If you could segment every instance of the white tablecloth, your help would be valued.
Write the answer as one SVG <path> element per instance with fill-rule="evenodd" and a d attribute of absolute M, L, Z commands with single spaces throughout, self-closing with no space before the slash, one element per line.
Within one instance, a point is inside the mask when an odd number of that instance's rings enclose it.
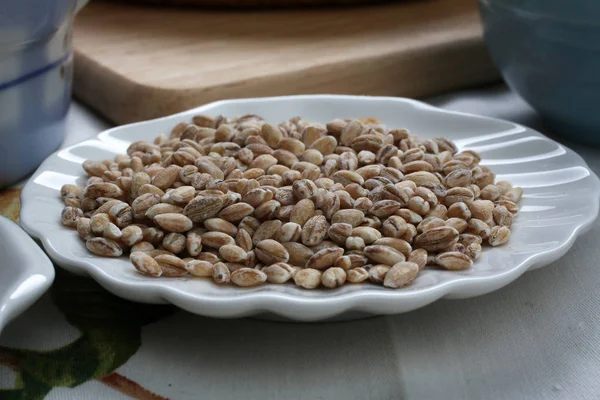
<path fill-rule="evenodd" d="M 566 256 L 553 264 L 526 274 L 510 285 L 491 294 L 467 300 L 443 300 L 419 310 L 402 315 L 372 318 L 342 323 L 302 324 L 267 322 L 252 319 L 216 320 L 179 312 L 141 328 L 141 348 L 117 372 L 158 395 L 174 399 L 244 399 L 248 400 L 335 399 L 508 399 L 583 399 L 600 400 L 600 270 L 597 263 L 600 258 L 600 226 L 597 221 L 590 232 L 578 240 Z M 71 343 L 79 334 L 46 296 L 7 328 L 0 339 L 0 345 L 15 348 L 49 349 Z M 512 120 L 548 133 L 532 110 L 503 86 L 441 96 L 429 101 L 446 109 L 475 113 Z M 106 123 L 75 103 L 69 117 L 69 131 L 65 146 L 90 137 L 107 127 Z M 73 388 L 53 388 L 46 398 L 62 399 L 125 398 L 124 394 L 97 380 L 91 380 Z M 553 137 L 581 154 L 596 173 L 600 173 L 600 150 Z M 0 387 L 14 387 L 14 373 L 0 365 Z"/>

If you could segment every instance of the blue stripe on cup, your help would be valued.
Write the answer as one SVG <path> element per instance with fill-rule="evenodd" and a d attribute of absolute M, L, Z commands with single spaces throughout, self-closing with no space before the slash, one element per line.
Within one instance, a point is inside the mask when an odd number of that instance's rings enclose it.
<path fill-rule="evenodd" d="M 21 76 L 13 80 L 4 83 L 0 83 L 0 90 L 4 90 L 15 86 L 34 78 L 43 74 L 59 66 L 69 59 L 72 53 L 67 53 L 64 57 L 52 63 L 42 67 L 27 74 Z"/>

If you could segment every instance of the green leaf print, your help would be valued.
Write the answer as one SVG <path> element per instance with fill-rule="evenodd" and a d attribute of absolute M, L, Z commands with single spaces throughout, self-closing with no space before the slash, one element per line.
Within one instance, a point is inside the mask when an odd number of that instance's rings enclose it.
<path fill-rule="evenodd" d="M 141 327 L 148 324 L 159 320 L 174 313 L 176 309 L 172 306 L 162 305 L 153 305 L 137 303 L 122 299 L 109 293 L 93 280 L 68 273 L 64 271 L 58 270 L 56 280 L 51 290 L 52 297 L 57 306 L 71 324 L 83 331 L 97 329 L 109 330 L 109 326 L 133 330 L 139 332 Z"/>
<path fill-rule="evenodd" d="M 50 351 L 42 351 L 9 349 L 18 359 L 19 380 L 17 389 L 6 391 L 0 391 L 0 399 L 41 399 L 53 386 L 74 387 L 89 380 L 103 377 L 111 373 L 129 360 L 138 350 L 141 345 L 141 328 L 145 325 L 155 322 L 174 313 L 177 309 L 172 306 L 139 304 L 119 298 L 109 293 L 91 279 L 77 276 L 57 269 L 55 282 L 51 289 L 52 299 L 58 308 L 65 316 L 68 322 L 80 330 L 81 336 L 70 344 Z"/>
<path fill-rule="evenodd" d="M 51 386 L 61 386 L 72 387 L 80 384 L 92 378 L 97 370 L 100 363 L 100 357 L 97 351 L 86 337 L 81 337 L 74 342 L 58 349 L 44 352 L 26 350 L 21 352 L 20 363 L 21 371 L 31 375 L 37 380 Z"/>
<path fill-rule="evenodd" d="M 35 378 L 25 373 L 21 373 L 18 377 L 18 381 L 15 389 L 5 390 L 0 390 L 0 399 L 5 400 L 41 400 L 49 393 L 52 387 L 36 380 Z"/>

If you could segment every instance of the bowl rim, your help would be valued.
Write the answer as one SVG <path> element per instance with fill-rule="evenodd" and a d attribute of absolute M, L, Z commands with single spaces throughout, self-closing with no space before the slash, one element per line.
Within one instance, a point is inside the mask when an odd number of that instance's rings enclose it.
<path fill-rule="evenodd" d="M 0 215 L 0 232 L 8 234 L 3 240 L 12 244 L 9 259 L 18 259 L 20 264 L 9 262 L 7 267 L 3 268 L 10 276 L 4 279 L 1 285 L 5 291 L 0 293 L 0 334 L 6 325 L 24 311 L 40 297 L 50 286 L 54 280 L 55 274 L 54 266 L 49 258 L 27 233 L 11 220 Z"/>
<path fill-rule="evenodd" d="M 592 28 L 596 27 L 600 27 L 600 21 L 592 19 L 584 19 L 580 20 L 573 18 L 567 18 L 558 15 L 511 5 L 502 0 L 479 0 L 480 7 L 485 7 L 491 11 L 494 6 L 510 13 L 517 14 L 522 17 L 532 20 L 547 20 L 553 22 L 582 27 L 588 27 Z"/>

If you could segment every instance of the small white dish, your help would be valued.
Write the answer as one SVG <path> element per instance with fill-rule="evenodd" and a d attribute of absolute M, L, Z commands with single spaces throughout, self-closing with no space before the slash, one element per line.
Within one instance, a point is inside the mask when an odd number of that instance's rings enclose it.
<path fill-rule="evenodd" d="M 51 261 L 37 244 L 17 225 L 4 217 L 0 216 L 0 334 L 5 326 L 13 319 L 24 311 L 40 297 L 50 286 L 54 279 L 55 272 Z"/>
<path fill-rule="evenodd" d="M 588 229 L 599 213 L 600 181 L 579 156 L 569 149 L 528 128 L 506 121 L 442 110 L 417 101 L 397 98 L 318 95 L 234 100 L 216 102 L 169 117 L 115 128 L 102 133 L 96 138 L 59 151 L 46 160 L 27 184 L 22 194 L 22 225 L 29 234 L 40 239 L 51 258 L 58 264 L 72 272 L 89 275 L 110 291 L 129 300 L 152 303 L 172 303 L 186 310 L 206 316 L 230 318 L 269 313 L 300 321 L 313 321 L 354 314 L 396 314 L 416 309 L 441 298 L 464 298 L 485 294 L 503 287 L 530 269 L 549 264 L 565 254 L 578 236 Z M 409 287 L 397 291 L 369 284 L 347 285 L 335 290 L 303 290 L 291 285 L 265 285 L 254 288 L 239 288 L 232 286 L 218 286 L 208 279 L 148 278 L 137 273 L 126 258 L 110 259 L 93 256 L 85 248 L 76 231 L 60 225 L 61 202 L 59 192 L 63 183 L 84 183 L 81 163 L 86 159 L 107 159 L 125 151 L 129 143 L 136 140 L 149 140 L 170 130 L 177 122 L 190 120 L 193 115 L 201 114 L 234 116 L 249 113 L 259 114 L 270 121 L 281 121 L 296 115 L 312 121 L 325 122 L 335 118 L 372 117 L 391 127 L 405 127 L 421 137 L 448 137 L 461 149 L 472 149 L 481 153 L 484 165 L 491 167 L 500 180 L 507 180 L 524 188 L 525 193 L 509 244 L 487 249 L 471 269 L 463 271 L 424 270 Z"/>

